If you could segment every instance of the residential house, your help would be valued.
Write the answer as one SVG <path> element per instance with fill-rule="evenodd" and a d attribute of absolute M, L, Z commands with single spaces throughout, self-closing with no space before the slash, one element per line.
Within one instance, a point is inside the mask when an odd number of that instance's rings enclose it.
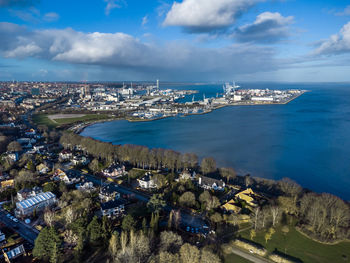
<path fill-rule="evenodd" d="M 81 177 L 80 173 L 73 170 L 69 170 L 66 172 L 65 172 L 60 169 L 56 169 L 53 176 L 53 180 L 66 182 L 64 183 L 69 184 L 78 183 L 81 181 Z"/>
<path fill-rule="evenodd" d="M 85 191 L 89 192 L 94 190 L 95 188 L 92 182 L 87 181 L 83 181 L 75 185 L 76 189 L 81 191 Z"/>
<path fill-rule="evenodd" d="M 51 170 L 43 163 L 39 164 L 37 167 L 36 165 L 36 169 L 39 173 L 40 174 L 46 174 Z"/>
<path fill-rule="evenodd" d="M 32 129 L 30 129 L 26 131 L 25 130 L 25 135 L 28 136 L 32 136 L 36 135 L 36 131 L 35 130 L 31 128 Z"/>
<path fill-rule="evenodd" d="M 14 179 L 9 179 L 7 180 L 2 180 L 1 183 L 1 189 L 4 189 L 14 187 Z"/>
<path fill-rule="evenodd" d="M 121 199 L 117 199 L 117 200 L 108 201 L 108 202 L 101 203 L 101 210 L 102 216 L 106 216 L 110 218 L 121 216 L 123 215 L 125 208 L 126 201 L 125 203 L 125 201 Z"/>
<path fill-rule="evenodd" d="M 10 161 L 15 162 L 19 160 L 19 156 L 17 152 L 13 153 L 7 153 L 6 158 Z"/>
<path fill-rule="evenodd" d="M 0 244 L 4 242 L 6 239 L 5 235 L 0 229 Z"/>
<path fill-rule="evenodd" d="M 31 197 L 37 196 L 38 194 L 42 193 L 42 188 L 37 186 L 30 189 L 26 188 L 22 189 L 21 190 L 17 192 L 17 199 L 18 201 L 22 201 Z"/>
<path fill-rule="evenodd" d="M 257 203 L 255 199 L 256 195 L 252 189 L 250 188 L 249 188 L 245 190 L 240 192 L 235 195 L 236 198 L 241 201 L 245 201 L 248 205 L 255 207 L 257 206 Z"/>
<path fill-rule="evenodd" d="M 73 155 L 71 151 L 67 149 L 63 150 L 63 151 L 59 153 L 59 160 L 62 161 L 68 161 L 72 159 Z"/>
<path fill-rule="evenodd" d="M 185 170 L 179 175 L 179 177 L 178 181 L 194 180 L 195 180 L 196 176 L 196 172 L 195 171 Z"/>
<path fill-rule="evenodd" d="M 114 164 L 111 165 L 107 168 L 103 170 L 103 174 L 107 177 L 120 177 L 126 174 L 125 167 L 124 165 L 112 163 Z"/>
<path fill-rule="evenodd" d="M 28 216 L 32 214 L 34 210 L 37 212 L 44 210 L 47 207 L 49 207 L 53 205 L 57 202 L 55 194 L 51 192 L 45 192 L 21 201 L 16 203 L 16 207 L 15 212 L 16 217 L 24 217 Z"/>
<path fill-rule="evenodd" d="M 21 256 L 26 254 L 23 243 L 19 245 L 17 245 L 3 249 L 3 251 L 5 262 L 12 262 L 17 258 Z"/>
<path fill-rule="evenodd" d="M 238 205 L 236 201 L 232 199 L 231 200 L 227 202 L 221 206 L 221 209 L 228 213 L 236 213 L 236 214 L 240 213 L 240 212 L 242 208 L 239 206 Z"/>
<path fill-rule="evenodd" d="M 87 165 L 89 163 L 89 159 L 84 156 L 73 156 L 72 161 L 71 161 L 73 165 Z"/>
<path fill-rule="evenodd" d="M 138 183 L 141 188 L 147 189 L 156 188 L 157 186 L 153 178 L 153 175 L 149 172 L 147 172 L 141 179 L 137 179 Z"/>
<path fill-rule="evenodd" d="M 113 189 L 113 186 L 109 185 L 108 185 L 101 187 L 99 194 L 99 197 L 102 203 L 103 202 L 107 202 L 113 200 L 119 199 L 120 197 L 120 193 Z"/>
<path fill-rule="evenodd" d="M 198 183 L 200 187 L 205 188 L 203 189 L 218 191 L 223 191 L 225 187 L 225 182 L 224 182 L 221 180 L 216 179 L 204 176 L 200 176 L 199 179 Z"/>

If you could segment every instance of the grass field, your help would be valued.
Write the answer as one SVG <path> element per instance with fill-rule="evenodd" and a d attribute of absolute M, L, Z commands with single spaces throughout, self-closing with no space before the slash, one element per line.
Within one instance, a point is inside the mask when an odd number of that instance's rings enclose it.
<path fill-rule="evenodd" d="M 257 232 L 257 236 L 255 237 L 253 241 L 259 243 L 265 247 L 269 252 L 273 252 L 276 248 L 279 251 L 300 259 L 304 262 L 322 262 L 326 263 L 333 262 L 331 263 L 342 262 L 350 262 L 350 242 L 342 242 L 338 244 L 334 245 L 330 245 L 322 244 L 312 240 L 301 234 L 293 227 L 289 227 L 289 232 L 285 235 L 282 233 L 281 228 L 277 228 L 275 233 L 266 245 L 264 237 L 266 232 Z M 240 233 L 243 238 L 250 239 L 250 234 L 249 230 Z M 237 262 L 235 261 L 229 261 L 225 260 L 225 262 Z"/>
<path fill-rule="evenodd" d="M 62 118 L 51 120 L 47 114 L 37 114 L 33 116 L 33 121 L 38 125 L 46 125 L 50 128 L 54 128 L 60 125 L 68 124 L 72 124 L 76 122 L 83 122 L 87 121 L 100 120 L 107 119 L 110 117 L 106 114 L 88 114 L 80 117 L 66 118 Z"/>
<path fill-rule="evenodd" d="M 227 254 L 229 255 L 225 255 L 224 262 L 227 263 L 251 263 L 251 261 L 245 259 L 237 255 L 233 254 Z"/>
<path fill-rule="evenodd" d="M 54 122 L 49 119 L 47 114 L 34 114 L 32 118 L 33 122 L 37 125 L 45 125 L 49 127 L 49 128 L 53 128 L 57 127 L 58 124 Z"/>
<path fill-rule="evenodd" d="M 58 123 L 59 124 L 70 124 L 81 121 L 84 122 L 86 121 L 99 120 L 107 119 L 108 117 L 108 115 L 104 114 L 88 114 L 86 115 L 81 117 L 67 118 L 54 119 L 54 121 Z"/>

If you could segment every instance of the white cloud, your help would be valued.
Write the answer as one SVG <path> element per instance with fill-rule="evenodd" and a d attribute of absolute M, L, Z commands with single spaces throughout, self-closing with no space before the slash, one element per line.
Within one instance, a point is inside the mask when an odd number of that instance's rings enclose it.
<path fill-rule="evenodd" d="M 53 22 L 58 20 L 59 19 L 59 15 L 58 14 L 54 12 L 50 12 L 43 15 L 41 15 L 40 11 L 37 9 L 33 7 L 30 8 L 25 10 L 11 9 L 9 11 L 11 15 L 17 17 L 22 20 L 28 22 L 32 23 L 49 22 Z"/>
<path fill-rule="evenodd" d="M 48 12 L 50 13 L 46 13 L 43 18 L 45 21 L 49 22 L 53 22 L 58 20 L 59 19 L 59 15 L 57 13 L 53 12 Z"/>
<path fill-rule="evenodd" d="M 334 54 L 338 54 L 350 52 L 350 22 L 349 22 L 343 26 L 339 33 L 333 35 L 328 39 L 324 41 L 322 41 L 320 45 L 314 52 L 314 54 L 329 54 L 327 55 Z"/>
<path fill-rule="evenodd" d="M 108 16 L 110 14 L 111 10 L 115 9 L 116 8 L 121 8 L 121 6 L 122 5 L 118 4 L 119 0 L 105 0 L 103 1 L 107 3 L 107 4 L 105 8 L 105 14 Z"/>
<path fill-rule="evenodd" d="M 289 25 L 293 23 L 294 18 L 291 16 L 285 17 L 277 12 L 273 13 L 269 12 L 264 12 L 257 16 L 256 20 L 253 23 L 242 26 L 237 29 L 233 35 L 238 41 L 243 42 L 268 43 L 272 43 L 277 42 L 289 36 Z"/>
<path fill-rule="evenodd" d="M 195 0 L 183 0 L 183 2 L 174 2 L 163 23 L 164 26 L 181 26 L 187 31 L 194 33 L 210 32 L 226 28 L 232 25 L 240 14 L 242 12 L 254 5 L 258 0 L 200 0 L 202 1 Z"/>
<path fill-rule="evenodd" d="M 274 49 L 266 47 L 260 47 L 250 44 L 235 44 L 220 48 L 200 48 L 186 42 L 169 42 L 163 45 L 151 44 L 140 40 L 130 35 L 122 33 L 102 33 L 98 32 L 90 33 L 79 32 L 69 28 L 61 30 L 41 30 L 31 31 L 10 23 L 0 23 L 0 35 L 5 35 L 8 41 L 0 42 L 0 55 L 5 57 L 18 58 L 33 57 L 50 61 L 60 61 L 68 64 L 97 66 L 119 71 L 133 73 L 146 78 L 154 78 L 158 76 L 170 79 L 207 79 L 224 78 L 233 74 L 262 72 L 276 69 L 278 64 L 275 55 Z"/>
<path fill-rule="evenodd" d="M 144 26 L 148 23 L 148 15 L 147 15 L 142 18 L 142 22 L 141 25 Z"/>
<path fill-rule="evenodd" d="M 34 43 L 27 43 L 29 44 L 22 45 L 15 48 L 6 52 L 5 52 L 4 56 L 7 58 L 15 57 L 19 58 L 35 56 L 37 54 L 41 52 L 41 48 Z"/>
<path fill-rule="evenodd" d="M 335 15 L 340 16 L 349 16 L 350 14 L 350 5 L 348 5 L 343 11 L 335 13 Z"/>

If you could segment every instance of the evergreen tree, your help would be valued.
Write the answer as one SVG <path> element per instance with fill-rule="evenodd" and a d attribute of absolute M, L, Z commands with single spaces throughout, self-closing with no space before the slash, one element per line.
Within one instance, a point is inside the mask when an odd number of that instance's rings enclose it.
<path fill-rule="evenodd" d="M 89 234 L 89 241 L 92 243 L 96 243 L 102 236 L 102 231 L 101 226 L 98 221 L 98 218 L 95 216 L 94 216 L 87 229 Z"/>
<path fill-rule="evenodd" d="M 135 229 L 136 223 L 133 217 L 129 214 L 125 216 L 122 222 L 122 228 L 124 231 L 128 231 L 133 230 Z"/>
<path fill-rule="evenodd" d="M 35 241 L 35 245 L 33 251 L 33 255 L 38 258 L 42 260 L 47 261 L 49 260 L 53 262 L 57 262 L 59 253 L 59 250 L 61 245 L 61 241 L 54 227 L 45 227 L 39 234 L 36 240 Z"/>

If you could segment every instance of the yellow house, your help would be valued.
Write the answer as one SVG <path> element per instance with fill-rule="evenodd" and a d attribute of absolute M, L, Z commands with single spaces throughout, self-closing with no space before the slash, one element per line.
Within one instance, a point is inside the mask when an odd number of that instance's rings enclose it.
<path fill-rule="evenodd" d="M 237 207 L 235 200 L 232 199 L 220 207 L 222 208 L 222 209 L 228 212 L 233 213 L 238 213 L 242 210 L 241 209 L 238 205 Z"/>
<path fill-rule="evenodd" d="M 9 180 L 2 181 L 1 184 L 1 188 L 14 187 L 14 181 L 13 179 L 9 179 Z"/>
<path fill-rule="evenodd" d="M 249 188 L 245 190 L 236 194 L 235 197 L 240 200 L 245 201 L 248 205 L 252 206 L 256 206 L 257 205 L 255 200 L 253 196 L 255 196 L 256 195 L 251 188 Z"/>

